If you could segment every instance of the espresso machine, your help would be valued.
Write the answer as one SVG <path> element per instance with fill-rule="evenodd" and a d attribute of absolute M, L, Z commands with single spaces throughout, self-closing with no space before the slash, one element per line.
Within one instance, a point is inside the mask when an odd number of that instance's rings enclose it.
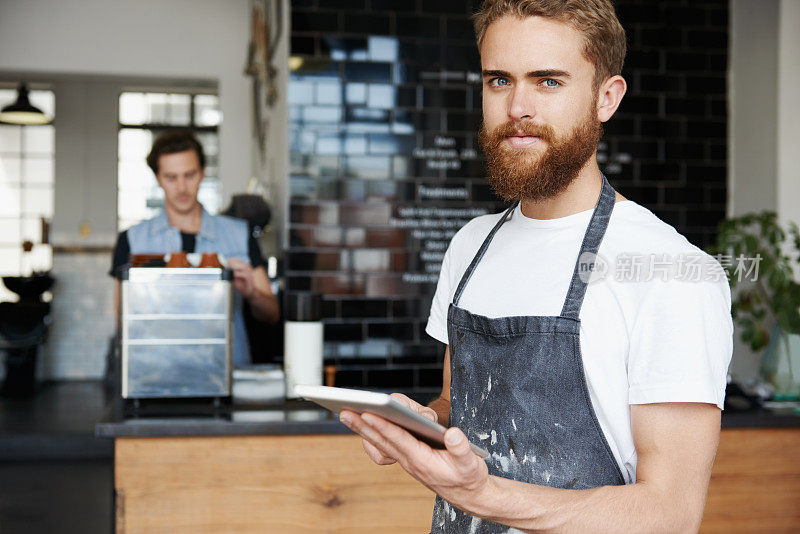
<path fill-rule="evenodd" d="M 204 398 L 209 397 L 217 399 L 230 397 L 232 378 L 232 310 L 233 302 L 232 271 L 220 268 L 129 267 L 123 272 L 121 285 L 120 364 L 121 396 L 125 399 Z"/>

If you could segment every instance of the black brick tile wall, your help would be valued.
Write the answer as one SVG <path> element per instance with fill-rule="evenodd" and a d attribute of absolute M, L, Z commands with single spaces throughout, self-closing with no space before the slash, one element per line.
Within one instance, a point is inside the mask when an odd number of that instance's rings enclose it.
<path fill-rule="evenodd" d="M 479 59 L 469 17 L 477 2 L 458 0 L 293 0 L 291 54 L 305 60 L 291 75 L 288 98 L 290 107 L 290 212 L 287 289 L 323 292 L 326 362 L 338 365 L 337 385 L 402 391 L 425 401 L 440 389 L 444 347 L 424 332 L 442 254 L 452 234 L 471 217 L 502 208 L 487 186 L 475 133 L 480 123 Z M 630 88 L 617 113 L 607 125 L 599 151 L 600 164 L 617 191 L 649 208 L 701 248 L 711 242 L 726 206 L 728 10 L 725 0 L 617 0 L 617 11 L 629 39 L 624 73 Z M 472 210 L 461 215 L 452 208 Z"/>

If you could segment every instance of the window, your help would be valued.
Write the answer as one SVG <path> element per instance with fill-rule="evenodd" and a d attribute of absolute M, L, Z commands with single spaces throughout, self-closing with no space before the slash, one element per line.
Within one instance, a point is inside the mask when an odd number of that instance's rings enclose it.
<path fill-rule="evenodd" d="M 53 217 L 54 191 L 54 125 L 23 126 L 0 124 L 0 275 L 30 275 L 32 271 L 48 271 L 52 266 L 52 250 L 49 244 L 43 244 L 43 228 Z M 54 93 L 49 90 L 30 90 L 29 97 L 31 103 L 40 109 L 50 118 L 54 117 L 55 100 Z M 14 88 L 0 88 L 0 107 L 16 101 L 18 91 Z M 0 300 L 16 300 L 16 296 L 0 285 Z M 26 240 L 34 244 L 30 253 L 23 252 L 22 245 Z"/>
<path fill-rule="evenodd" d="M 210 213 L 218 213 L 221 207 L 221 185 L 218 174 L 218 129 L 221 119 L 218 96 L 209 94 L 122 92 L 119 102 L 118 169 L 118 230 L 123 230 L 141 221 L 155 216 L 163 206 L 163 194 L 145 160 L 154 139 L 165 130 L 177 127 L 192 129 L 203 147 L 206 157 L 206 175 L 199 190 L 198 199 Z"/>

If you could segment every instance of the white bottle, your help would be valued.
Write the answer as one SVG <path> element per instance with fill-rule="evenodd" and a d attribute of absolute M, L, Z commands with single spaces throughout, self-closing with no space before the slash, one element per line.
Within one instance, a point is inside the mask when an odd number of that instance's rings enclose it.
<path fill-rule="evenodd" d="M 284 368 L 286 383 L 286 397 L 290 399 L 298 398 L 294 391 L 294 386 L 299 384 L 316 385 L 323 385 L 323 354 L 324 326 L 321 320 L 321 295 L 313 293 L 292 292 L 286 294 L 286 320 L 284 324 Z"/>

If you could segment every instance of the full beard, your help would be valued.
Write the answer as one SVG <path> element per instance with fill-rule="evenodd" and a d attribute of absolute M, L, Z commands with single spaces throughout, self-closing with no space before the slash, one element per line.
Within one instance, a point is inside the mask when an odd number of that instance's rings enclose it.
<path fill-rule="evenodd" d="M 496 195 L 508 201 L 526 199 L 534 202 L 554 197 L 564 191 L 573 181 L 595 151 L 602 134 L 602 124 L 591 112 L 585 120 L 573 129 L 569 137 L 563 140 L 557 138 L 552 128 L 547 125 L 536 125 L 521 121 L 510 122 L 500 125 L 489 133 L 483 124 L 480 134 L 480 142 L 487 157 L 489 182 Z M 544 151 L 534 149 L 514 149 L 503 143 L 506 137 L 517 135 L 519 131 L 538 138 L 547 145 Z"/>

